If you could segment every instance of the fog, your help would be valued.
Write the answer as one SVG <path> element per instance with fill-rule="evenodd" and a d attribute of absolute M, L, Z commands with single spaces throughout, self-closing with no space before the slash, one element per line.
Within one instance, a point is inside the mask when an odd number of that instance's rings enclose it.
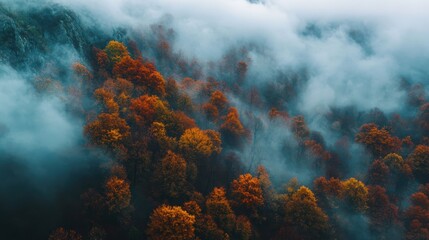
<path fill-rule="evenodd" d="M 368 111 L 377 107 L 387 114 L 408 111 L 405 105 L 407 92 L 400 86 L 403 78 L 412 83 L 420 83 L 427 87 L 429 56 L 429 28 L 425 25 L 429 20 L 429 2 L 422 0 L 399 1 L 383 0 L 375 1 L 330 0 L 326 1 L 308 0 L 268 0 L 264 1 L 222 0 L 215 1 L 205 0 L 107 0 L 102 2 L 93 0 L 12 1 L 0 0 L 11 8 L 20 10 L 52 2 L 72 8 L 80 17 L 84 25 L 96 28 L 109 36 L 119 27 L 125 28 L 130 39 L 136 36 L 146 38 L 152 24 L 162 24 L 174 30 L 174 39 L 171 43 L 173 51 L 189 59 L 196 59 L 202 64 L 204 77 L 211 76 L 210 64 L 221 61 L 228 51 L 245 47 L 250 64 L 246 81 L 242 88 L 263 87 L 277 79 L 278 74 L 305 71 L 307 75 L 301 79 L 298 95 L 283 107 L 295 115 L 303 115 L 311 129 L 321 132 L 329 149 L 340 137 L 325 119 L 326 114 L 335 109 L 351 107 L 357 111 Z M 36 74 L 2 65 L 0 71 L 0 152 L 37 165 L 37 161 L 63 155 L 63 151 L 73 149 L 82 143 L 82 120 L 67 112 L 65 102 L 61 97 L 36 93 L 32 83 Z M 248 165 L 254 164 L 253 160 L 266 165 L 275 178 L 285 180 L 297 176 L 303 184 L 311 184 L 315 177 L 323 174 L 290 163 L 299 160 L 294 152 L 285 153 L 283 148 L 294 149 L 297 145 L 291 132 L 282 125 L 270 122 L 265 112 L 252 109 L 245 101 L 230 94 L 229 98 L 238 108 L 244 123 L 253 124 L 246 116 L 249 111 L 262 122 L 263 128 L 253 140 L 254 144 L 243 149 L 241 159 Z M 362 147 L 356 144 L 351 144 L 352 155 L 347 160 L 348 176 L 357 176 L 366 169 L 369 160 Z M 61 46 L 44 59 L 59 55 L 64 57 L 52 60 L 64 67 L 71 65 L 73 59 L 79 58 L 69 46 Z M 366 220 L 356 219 L 361 224 L 363 229 L 368 228 Z M 67 76 L 62 82 L 70 81 Z"/>

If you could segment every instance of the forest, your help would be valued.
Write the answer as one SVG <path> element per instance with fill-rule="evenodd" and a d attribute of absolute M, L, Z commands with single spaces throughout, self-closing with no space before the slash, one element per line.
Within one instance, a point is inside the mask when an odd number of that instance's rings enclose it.
<path fill-rule="evenodd" d="M 106 2 L 105 11 L 91 1 L 81 1 L 71 4 L 66 1 L 29 1 L 26 5 L 0 0 L 0 99 L 0 221 L 2 239 L 92 240 L 141 239 L 159 240 L 360 239 L 397 239 L 418 240 L 429 239 L 429 101 L 427 93 L 429 57 L 427 43 L 429 31 L 414 27 L 392 33 L 393 29 L 409 25 L 385 20 L 393 28 L 381 30 L 385 23 L 359 23 L 369 9 L 356 10 L 366 13 L 349 22 L 340 19 L 317 21 L 275 9 L 277 2 L 234 0 L 222 0 L 215 9 L 209 1 L 183 3 L 208 11 L 207 16 L 167 8 L 157 22 L 148 17 L 157 2 L 137 3 L 128 0 Z M 211 11 L 233 6 L 239 9 L 225 11 L 225 18 L 237 18 L 238 23 L 228 26 L 216 18 L 203 23 L 189 23 L 189 18 L 211 18 Z M 130 8 L 114 14 L 115 4 L 130 4 Z M 282 29 L 274 21 L 292 22 L 281 36 Z M 407 51 L 411 40 L 419 50 Z M 172 4 L 176 7 L 183 5 L 164 0 L 157 4 Z M 246 21 L 256 25 L 239 30 Z M 411 1 L 418 16 L 418 1 Z M 273 26 L 256 23 L 259 18 Z M 385 35 L 398 38 L 385 41 Z M 245 17 L 254 13 L 256 20 Z M 259 30 L 266 35 L 259 38 Z"/>

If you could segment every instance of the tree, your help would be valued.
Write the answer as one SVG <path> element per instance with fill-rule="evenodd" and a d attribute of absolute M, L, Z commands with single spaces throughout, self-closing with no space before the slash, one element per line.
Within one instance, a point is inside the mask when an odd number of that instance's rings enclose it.
<path fill-rule="evenodd" d="M 193 160 L 207 158 L 216 150 L 210 137 L 203 131 L 198 128 L 192 128 L 186 130 L 180 138 L 179 143 L 179 148 L 183 154 L 183 155 Z"/>
<path fill-rule="evenodd" d="M 118 148 L 130 134 L 130 128 L 127 124 L 125 120 L 121 118 L 116 114 L 101 113 L 96 120 L 90 123 L 85 126 L 85 133 L 90 139 L 93 144 L 98 145 L 105 146 L 113 148 Z"/>
<path fill-rule="evenodd" d="M 126 180 L 113 176 L 107 180 L 105 184 L 105 188 L 106 202 L 108 207 L 111 212 L 119 212 L 124 209 L 128 207 L 130 205 L 131 197 L 131 193 L 129 184 Z"/>
<path fill-rule="evenodd" d="M 79 81 L 83 81 L 84 83 L 89 84 L 93 77 L 92 73 L 87 69 L 87 67 L 82 64 L 78 62 L 75 62 L 72 66 L 74 73 L 78 79 Z"/>
<path fill-rule="evenodd" d="M 408 161 L 412 169 L 412 171 L 417 180 L 421 183 L 428 183 L 429 181 L 429 146 L 422 145 L 418 145 L 414 150 L 408 157 L 407 161 Z"/>
<path fill-rule="evenodd" d="M 119 60 L 115 65 L 112 72 L 115 76 L 127 79 L 136 85 L 140 87 L 144 93 L 157 95 L 162 96 L 166 95 L 165 88 L 166 84 L 164 78 L 159 72 L 154 69 L 147 68 L 141 61 L 132 59 L 130 56 L 126 56 Z"/>
<path fill-rule="evenodd" d="M 214 105 L 210 103 L 207 103 L 203 105 L 202 108 L 206 116 L 206 117 L 209 121 L 216 122 L 218 120 L 219 116 L 219 112 L 218 108 Z"/>
<path fill-rule="evenodd" d="M 363 182 L 360 181 L 354 178 L 350 178 L 342 182 L 342 191 L 341 195 L 344 200 L 352 210 L 361 212 L 365 212 L 368 208 L 367 204 L 368 198 L 368 189 Z"/>
<path fill-rule="evenodd" d="M 241 141 L 240 141 L 242 137 L 246 134 L 246 130 L 243 126 L 239 118 L 239 116 L 238 112 L 236 108 L 231 107 L 228 113 L 224 122 L 220 127 L 220 131 L 227 142 L 233 145 L 240 145 Z"/>
<path fill-rule="evenodd" d="M 218 91 L 214 91 L 211 95 L 209 103 L 213 105 L 220 111 L 221 111 L 225 110 L 228 104 L 228 100 L 222 92 L 217 90 Z"/>
<path fill-rule="evenodd" d="M 429 103 L 425 103 L 423 104 L 422 104 L 419 110 L 420 110 L 418 118 L 418 122 L 421 128 L 426 132 L 428 132 L 429 130 Z"/>
<path fill-rule="evenodd" d="M 236 220 L 235 233 L 234 235 L 237 236 L 233 239 L 242 240 L 248 240 L 251 238 L 252 234 L 252 225 L 250 221 L 246 216 L 245 216 L 242 215 L 238 216 Z"/>
<path fill-rule="evenodd" d="M 235 216 L 227 198 L 226 197 L 226 193 L 224 188 L 214 188 L 208 197 L 206 201 L 206 205 L 207 213 L 212 216 L 216 223 L 224 230 L 228 233 L 230 233 L 233 231 L 235 223 Z"/>
<path fill-rule="evenodd" d="M 380 160 L 375 160 L 372 164 L 369 169 L 369 182 L 375 185 L 379 185 L 386 186 L 389 180 L 389 176 L 390 172 L 389 167 L 386 165 L 384 161 Z"/>
<path fill-rule="evenodd" d="M 197 239 L 223 240 L 229 240 L 229 236 L 224 231 L 220 229 L 216 223 L 210 215 L 203 214 L 201 208 L 197 202 L 192 200 L 187 202 L 183 204 L 183 209 L 196 217 L 195 228 L 195 232 Z"/>
<path fill-rule="evenodd" d="M 414 193 L 411 197 L 411 206 L 406 210 L 405 215 L 405 221 L 404 221 L 407 232 L 406 233 L 406 240 L 417 240 L 429 239 L 429 200 L 428 196 L 424 193 L 420 191 L 421 192 Z"/>
<path fill-rule="evenodd" d="M 111 114 L 120 112 L 119 111 L 119 106 L 117 102 L 115 100 L 115 96 L 113 92 L 109 91 L 104 88 L 99 88 L 94 91 L 94 95 L 97 101 L 102 107 L 104 112 L 111 113 Z"/>
<path fill-rule="evenodd" d="M 390 135 L 389 131 L 385 128 L 379 129 L 377 125 L 372 123 L 362 125 L 359 131 L 356 136 L 355 141 L 364 144 L 367 149 L 376 157 L 383 157 L 390 153 L 394 153 L 399 152 L 401 146 L 401 142 L 399 138 Z"/>
<path fill-rule="evenodd" d="M 291 127 L 294 134 L 296 138 L 299 142 L 302 142 L 309 137 L 310 133 L 310 131 L 307 126 L 305 122 L 305 120 L 303 116 L 297 116 L 293 118 L 292 119 L 292 125 Z"/>
<path fill-rule="evenodd" d="M 149 130 L 150 135 L 151 139 L 150 143 L 151 149 L 153 152 L 157 153 L 166 154 L 168 150 L 173 149 L 176 147 L 177 143 L 176 139 L 168 136 L 164 124 L 159 122 L 153 122 Z"/>
<path fill-rule="evenodd" d="M 65 230 L 64 228 L 60 227 L 61 228 L 57 228 L 54 232 L 53 231 L 50 235 L 48 239 L 49 240 L 81 240 L 83 239 L 82 236 L 73 230 Z"/>
<path fill-rule="evenodd" d="M 182 208 L 178 206 L 174 206 L 162 205 L 154 210 L 150 217 L 150 221 L 148 227 L 147 233 L 150 240 L 187 240 L 195 238 L 195 217 L 182 209 Z"/>
<path fill-rule="evenodd" d="M 172 198 L 178 198 L 183 195 L 186 191 L 186 167 L 187 165 L 185 160 L 181 156 L 177 155 L 171 151 L 168 151 L 166 155 L 160 162 L 156 170 L 154 176 L 156 183 L 156 187 L 161 189 L 165 196 Z"/>
<path fill-rule="evenodd" d="M 149 93 L 154 94 L 161 96 L 165 96 L 166 92 L 165 91 L 165 81 L 163 77 L 158 71 L 153 71 L 155 72 L 150 73 L 147 79 L 146 80 L 145 85 L 148 87 Z"/>
<path fill-rule="evenodd" d="M 143 95 L 136 99 L 131 100 L 130 110 L 135 121 L 139 126 L 147 126 L 152 124 L 152 122 L 157 120 L 163 122 L 161 118 L 169 113 L 167 106 L 156 96 Z"/>
<path fill-rule="evenodd" d="M 244 208 L 251 209 L 256 212 L 256 208 L 263 205 L 264 201 L 262 190 L 260 182 L 258 178 L 252 176 L 252 175 L 248 173 L 246 174 L 240 175 L 238 179 L 234 180 L 232 183 L 232 195 L 238 206 L 243 206 Z"/>
<path fill-rule="evenodd" d="M 110 41 L 105 48 L 104 51 L 107 55 L 112 63 L 116 63 L 118 62 L 124 57 L 129 55 L 129 53 L 125 45 L 117 41 Z"/>
<path fill-rule="evenodd" d="M 337 178 L 333 178 L 327 179 L 324 177 L 318 177 L 314 182 L 314 191 L 319 200 L 320 205 L 325 209 L 333 209 L 338 208 L 340 198 L 343 190 L 343 186 L 341 181 Z"/>
<path fill-rule="evenodd" d="M 286 201 L 285 210 L 286 219 L 286 223 L 294 227 L 294 228 L 299 235 L 305 239 L 327 239 L 329 225 L 328 224 L 328 217 L 317 204 L 317 200 L 312 191 L 306 187 L 302 186 Z"/>
<path fill-rule="evenodd" d="M 386 191 L 383 187 L 379 186 L 370 186 L 368 194 L 368 205 L 369 209 L 368 213 L 370 218 L 371 223 L 370 225 L 372 229 L 376 232 L 380 234 L 386 233 L 387 230 L 399 222 L 398 217 L 398 209 L 395 205 L 391 203 Z"/>

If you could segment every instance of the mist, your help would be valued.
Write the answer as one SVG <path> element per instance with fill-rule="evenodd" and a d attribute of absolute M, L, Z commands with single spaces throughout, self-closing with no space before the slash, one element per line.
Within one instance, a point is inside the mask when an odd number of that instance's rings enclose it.
<path fill-rule="evenodd" d="M 52 78 L 65 88 L 74 84 L 71 69 L 72 62 L 81 61 L 89 66 L 89 59 L 85 55 L 93 47 L 102 48 L 109 38 L 120 40 L 145 40 L 142 52 L 144 58 L 153 60 L 159 69 L 178 80 L 189 76 L 163 66 L 150 44 L 154 39 L 152 27 L 159 24 L 172 31 L 169 41 L 172 51 L 183 59 L 197 61 L 202 68 L 201 80 L 211 77 L 227 82 L 234 81 L 230 73 L 219 70 L 230 54 L 241 60 L 245 59 L 249 65 L 245 81 L 240 87 L 247 90 L 257 89 L 271 93 L 267 89 L 276 89 L 294 79 L 297 94 L 289 97 L 279 89 L 277 107 L 293 116 L 303 115 L 312 135 L 321 135 L 326 149 L 334 149 L 342 137 L 334 120 L 328 118 L 336 111 L 352 112 L 357 120 L 349 129 L 356 132 L 361 124 L 366 123 L 363 116 L 375 108 L 387 116 L 397 113 L 412 117 L 418 109 L 410 109 L 407 103 L 408 92 L 403 87 L 404 81 L 428 88 L 429 66 L 429 31 L 427 27 L 429 3 L 423 0 L 412 0 L 405 2 L 384 0 L 374 1 L 331 0 L 322 2 L 315 0 L 273 0 L 257 1 L 235 0 L 186 0 L 182 1 L 166 0 L 108 0 L 103 2 L 92 0 L 50 0 L 36 1 L 26 0 L 14 1 L 0 0 L 11 11 L 35 11 L 51 4 L 72 10 L 71 19 L 79 23 L 79 27 L 67 29 L 61 37 L 54 37 L 60 30 L 40 35 L 52 42 L 59 40 L 63 43 L 37 49 L 31 41 L 21 40 L 29 48 L 22 53 L 23 59 L 32 59 L 33 63 L 9 66 L 5 57 L 1 55 L 0 76 L 0 153 L 8 157 L 0 162 L 6 165 L 11 161 L 26 166 L 24 177 L 36 179 L 36 185 L 29 188 L 48 195 L 52 202 L 55 197 L 50 188 L 61 189 L 70 181 L 70 176 L 96 162 L 87 155 L 83 133 L 84 117 L 72 113 L 65 91 L 54 94 L 39 93 L 35 87 L 37 78 Z M 249 171 L 253 172 L 258 164 L 266 166 L 272 176 L 277 189 L 294 177 L 298 177 L 302 184 L 311 185 L 316 177 L 324 175 L 325 169 L 315 169 L 303 160 L 303 156 L 297 149 L 299 144 L 284 123 L 270 120 L 266 109 L 254 107 L 248 99 L 233 92 L 227 92 L 227 97 L 238 110 L 243 123 L 250 129 L 258 122 L 260 129 L 250 137 L 249 144 L 235 152 Z M 373 159 L 360 144 L 352 142 L 346 155 L 338 153 L 344 172 L 341 178 L 354 177 L 362 179 Z M 368 234 L 368 219 L 355 217 L 356 227 Z M 62 187 L 49 185 L 53 178 L 45 167 L 49 165 L 61 181 Z M 12 188 L 11 184 L 3 186 L 2 192 Z M 269 96 L 265 96 L 263 103 L 269 105 Z M 70 26 L 61 22 L 59 29 Z M 90 36 L 85 36 L 84 31 L 95 33 Z M 116 34 L 123 29 L 125 34 Z M 53 16 L 58 11 L 54 7 Z"/>

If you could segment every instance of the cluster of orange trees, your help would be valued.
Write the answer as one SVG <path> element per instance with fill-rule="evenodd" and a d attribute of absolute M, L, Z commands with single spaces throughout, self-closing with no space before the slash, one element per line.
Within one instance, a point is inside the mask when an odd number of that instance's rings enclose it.
<path fill-rule="evenodd" d="M 171 77 L 167 79 L 157 70 L 154 64 L 142 58 L 138 51 L 130 52 L 124 44 L 116 41 L 110 41 L 104 49 L 95 49 L 92 70 L 77 62 L 73 67 L 77 79 L 81 82 L 83 95 L 89 94 L 93 100 L 90 105 L 84 107 L 87 121 L 84 130 L 89 149 L 97 149 L 106 160 L 102 167 L 106 171 L 102 183 L 82 193 L 83 218 L 80 224 L 57 228 L 50 236 L 49 240 L 72 239 L 157 239 L 161 240 L 210 239 L 346 239 L 354 222 L 350 216 L 367 216 L 371 232 L 385 238 L 396 229 L 404 229 L 407 239 L 429 239 L 429 185 L 423 185 L 419 191 L 411 196 L 411 206 L 404 210 L 399 205 L 403 199 L 398 199 L 406 193 L 414 179 L 423 184 L 429 182 L 429 147 L 423 144 L 414 147 L 410 137 L 402 139 L 391 135 L 390 130 L 371 123 L 363 125 L 355 136 L 355 141 L 363 145 L 375 160 L 371 164 L 367 175 L 354 178 L 341 179 L 336 164 L 338 156 L 330 151 L 320 139 L 314 137 L 302 116 L 293 116 L 273 108 L 266 114 L 271 121 L 282 124 L 292 132 L 300 150 L 300 157 L 316 168 L 326 168 L 332 177 L 318 177 L 312 186 L 302 186 L 293 178 L 282 190 L 272 185 L 269 174 L 263 166 L 245 171 L 243 166 L 236 161 L 233 154 L 224 154 L 224 148 L 238 151 L 251 141 L 251 131 L 242 122 L 239 112 L 228 99 L 225 86 L 213 79 L 205 81 L 188 78 L 178 81 Z M 240 62 L 238 75 L 243 82 L 248 65 Z M 407 151 L 411 152 L 405 160 L 400 155 Z M 337 146 L 344 147 L 348 144 L 346 139 Z"/>

